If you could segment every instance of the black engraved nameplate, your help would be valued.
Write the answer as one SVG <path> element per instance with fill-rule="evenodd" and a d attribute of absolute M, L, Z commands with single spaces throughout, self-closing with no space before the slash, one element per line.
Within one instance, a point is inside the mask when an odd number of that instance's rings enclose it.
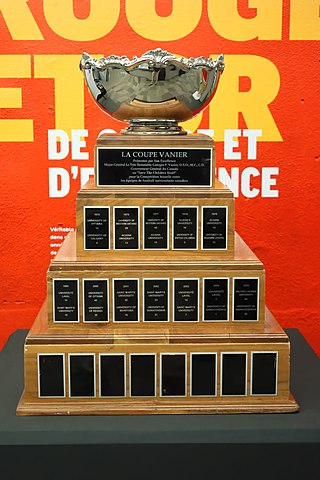
<path fill-rule="evenodd" d="M 84 207 L 84 250 L 108 250 L 110 247 L 110 238 L 109 215 L 109 207 Z"/>
<path fill-rule="evenodd" d="M 38 354 L 38 361 L 39 397 L 65 397 L 65 388 L 64 365 L 64 354 Z"/>
<path fill-rule="evenodd" d="M 199 302 L 198 298 L 199 286 L 197 279 L 174 279 L 174 321 L 198 321 L 198 306 Z"/>
<path fill-rule="evenodd" d="M 123 249 L 130 250 L 139 249 L 139 207 L 114 207 L 114 249 Z"/>
<path fill-rule="evenodd" d="M 78 296 L 78 292 L 79 280 L 75 279 L 53 279 L 53 318 L 54 322 L 79 322 Z"/>
<path fill-rule="evenodd" d="M 115 322 L 124 322 L 137 321 L 139 320 L 138 303 L 138 280 L 134 279 L 115 279 L 113 286 L 113 313 Z"/>
<path fill-rule="evenodd" d="M 225 250 L 227 247 L 227 207 L 202 207 L 202 249 L 210 249 Z"/>
<path fill-rule="evenodd" d="M 213 278 L 204 278 L 203 293 L 204 298 L 203 309 L 203 321 L 228 321 L 229 290 L 228 285 L 229 281 L 228 278 L 219 278 L 217 279 Z"/>
<path fill-rule="evenodd" d="M 108 279 L 84 279 L 83 282 L 84 311 L 84 322 L 108 322 Z"/>
<path fill-rule="evenodd" d="M 143 286 L 144 301 L 143 305 L 144 321 L 169 321 L 168 302 L 168 279 L 145 279 Z"/>
<path fill-rule="evenodd" d="M 167 186 L 171 185 L 178 186 L 212 186 L 212 149 L 202 148 L 139 148 L 97 147 L 97 186 Z"/>
<path fill-rule="evenodd" d="M 173 207 L 173 249 L 197 249 L 197 207 Z"/>
<path fill-rule="evenodd" d="M 259 296 L 258 287 L 259 283 L 257 278 L 234 278 L 233 295 L 233 320 L 238 321 L 258 321 L 258 302 Z"/>
<path fill-rule="evenodd" d="M 144 207 L 143 212 L 144 212 L 143 235 L 143 249 L 168 249 L 168 207 Z"/>

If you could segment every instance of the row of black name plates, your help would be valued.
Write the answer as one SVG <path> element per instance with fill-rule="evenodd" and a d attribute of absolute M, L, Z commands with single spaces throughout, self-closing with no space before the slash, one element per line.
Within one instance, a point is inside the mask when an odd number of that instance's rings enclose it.
<path fill-rule="evenodd" d="M 81 321 L 90 323 L 101 322 L 137 322 L 141 320 L 145 322 L 194 322 L 200 321 L 209 322 L 258 322 L 261 315 L 261 305 L 264 301 L 264 288 L 260 288 L 260 277 L 224 277 L 222 278 L 140 278 L 53 278 L 49 285 L 50 289 L 48 297 L 49 317 L 55 323 L 77 323 Z"/>
<path fill-rule="evenodd" d="M 260 351 L 258 352 L 205 352 L 179 353 L 160 353 L 159 370 L 157 373 L 157 353 L 122 353 L 98 354 L 98 364 L 94 353 L 73 353 L 67 354 L 61 353 L 38 353 L 38 396 L 47 398 L 84 397 L 141 397 L 204 396 L 213 397 L 217 396 L 217 383 L 219 383 L 219 396 L 277 395 L 278 351 Z M 187 362 L 189 362 L 190 382 L 188 386 L 188 375 Z M 220 354 L 220 378 L 218 379 L 218 366 Z M 248 365 L 248 357 L 250 357 L 250 369 Z M 129 376 L 125 373 L 129 368 Z"/>
<path fill-rule="evenodd" d="M 229 228 L 229 217 L 228 206 L 141 206 L 119 206 L 84 206 L 79 224 L 77 228 L 78 234 L 83 237 L 81 248 L 85 250 L 136 250 L 140 249 L 153 250 L 227 250 Z"/>

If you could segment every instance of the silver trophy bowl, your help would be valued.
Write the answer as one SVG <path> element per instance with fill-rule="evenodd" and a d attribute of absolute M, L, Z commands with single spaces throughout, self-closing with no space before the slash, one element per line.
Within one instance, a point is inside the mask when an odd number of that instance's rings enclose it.
<path fill-rule="evenodd" d="M 130 134 L 182 134 L 187 133 L 177 124 L 192 118 L 201 112 L 208 105 L 215 93 L 220 76 L 224 69 L 224 56 L 220 55 L 214 60 L 205 57 L 191 58 L 178 57 L 157 47 L 157 49 L 145 52 L 141 57 L 134 57 L 131 61 L 125 56 L 118 56 L 112 55 L 99 60 L 92 58 L 87 52 L 82 54 L 80 65 L 90 92 L 98 106 L 105 112 L 113 118 L 131 124 L 121 133 Z"/>

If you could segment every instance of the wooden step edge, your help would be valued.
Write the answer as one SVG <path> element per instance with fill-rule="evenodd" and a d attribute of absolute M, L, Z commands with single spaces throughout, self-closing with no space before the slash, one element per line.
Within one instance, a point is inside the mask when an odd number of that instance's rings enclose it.
<path fill-rule="evenodd" d="M 77 415 L 133 415 L 156 414 L 244 414 L 253 413 L 251 414 L 265 413 L 293 413 L 299 411 L 299 406 L 290 392 L 288 400 L 270 403 L 266 402 L 249 403 L 229 404 L 216 402 L 212 403 L 197 403 L 195 398 L 193 403 L 184 404 L 177 399 L 173 399 L 169 404 L 166 398 L 166 403 L 161 403 L 161 398 L 148 403 L 144 402 L 124 402 L 120 400 L 116 403 L 112 403 L 104 402 L 100 400 L 95 402 L 88 399 L 84 402 L 75 402 L 69 401 L 64 403 L 60 402 L 46 402 L 42 400 L 37 403 L 30 403 L 25 401 L 23 394 L 19 402 L 16 412 L 17 416 L 48 415 L 66 415 L 70 416 Z"/>

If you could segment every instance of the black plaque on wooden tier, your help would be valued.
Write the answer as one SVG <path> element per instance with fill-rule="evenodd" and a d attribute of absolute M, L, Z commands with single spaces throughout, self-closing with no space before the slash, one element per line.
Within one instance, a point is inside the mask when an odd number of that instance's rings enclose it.
<path fill-rule="evenodd" d="M 204 206 L 202 209 L 202 249 L 210 249 L 225 250 L 227 247 L 227 230 L 228 226 L 227 211 L 227 207 L 211 207 Z"/>
<path fill-rule="evenodd" d="M 168 304 L 169 306 L 168 297 L 169 293 L 168 290 L 168 286 L 169 282 L 168 279 L 144 279 L 143 294 L 144 299 L 143 304 L 144 321 L 168 321 L 169 317 Z"/>
<path fill-rule="evenodd" d="M 126 322 L 137 321 L 139 320 L 138 281 L 137 279 L 115 279 L 113 286 L 113 313 L 115 322 Z"/>
<path fill-rule="evenodd" d="M 190 353 L 191 363 L 191 396 L 216 396 L 216 369 L 217 371 L 216 359 L 217 353 Z"/>
<path fill-rule="evenodd" d="M 247 378 L 246 373 L 247 361 L 247 357 L 246 353 L 222 353 L 222 361 L 221 366 L 222 374 L 221 391 L 221 395 L 231 395 L 242 396 L 246 395 L 246 388 Z"/>
<path fill-rule="evenodd" d="M 125 397 L 125 386 L 126 382 L 125 367 L 125 354 L 100 354 L 100 397 Z"/>
<path fill-rule="evenodd" d="M 144 207 L 143 212 L 143 249 L 168 249 L 168 225 L 169 227 L 168 218 L 168 207 Z"/>
<path fill-rule="evenodd" d="M 174 146 L 169 148 L 119 147 L 97 147 L 97 186 L 194 186 L 212 186 L 212 150 L 209 148 L 175 148 Z"/>
<path fill-rule="evenodd" d="M 277 368 L 278 358 L 277 352 L 252 352 L 252 365 L 251 369 L 252 373 L 251 390 L 251 395 L 276 395 L 277 391 Z"/>
<path fill-rule="evenodd" d="M 234 278 L 233 291 L 233 320 L 238 321 L 257 321 L 259 312 L 259 278 Z"/>
<path fill-rule="evenodd" d="M 173 249 L 197 249 L 197 207 L 173 207 Z"/>
<path fill-rule="evenodd" d="M 156 373 L 156 354 L 130 354 L 130 397 L 155 397 Z"/>
<path fill-rule="evenodd" d="M 84 250 L 108 250 L 110 247 L 110 232 L 109 221 L 110 223 L 109 207 L 84 207 Z"/>
<path fill-rule="evenodd" d="M 229 287 L 229 278 L 204 278 L 203 293 L 204 300 L 203 303 L 203 321 L 228 321 Z"/>
<path fill-rule="evenodd" d="M 172 354 L 167 354 L 163 353 L 161 356 L 161 397 L 170 396 L 186 396 L 186 355 L 182 353 Z"/>
<path fill-rule="evenodd" d="M 64 354 L 38 354 L 38 391 L 39 397 L 65 397 L 65 377 L 64 373 L 65 369 L 64 362 Z"/>
<path fill-rule="evenodd" d="M 199 289 L 199 283 L 198 279 L 174 279 L 174 321 L 198 321 Z"/>
<path fill-rule="evenodd" d="M 114 249 L 131 250 L 139 249 L 139 207 L 114 207 Z"/>
<path fill-rule="evenodd" d="M 84 315 L 84 319 L 82 319 L 86 322 L 108 322 L 108 279 L 83 279 L 83 289 L 84 309 L 83 307 Z"/>
<path fill-rule="evenodd" d="M 69 397 L 95 397 L 95 354 L 69 354 Z"/>
<path fill-rule="evenodd" d="M 79 279 L 53 279 L 53 318 L 54 322 L 79 322 L 79 308 L 78 304 L 79 300 Z"/>

